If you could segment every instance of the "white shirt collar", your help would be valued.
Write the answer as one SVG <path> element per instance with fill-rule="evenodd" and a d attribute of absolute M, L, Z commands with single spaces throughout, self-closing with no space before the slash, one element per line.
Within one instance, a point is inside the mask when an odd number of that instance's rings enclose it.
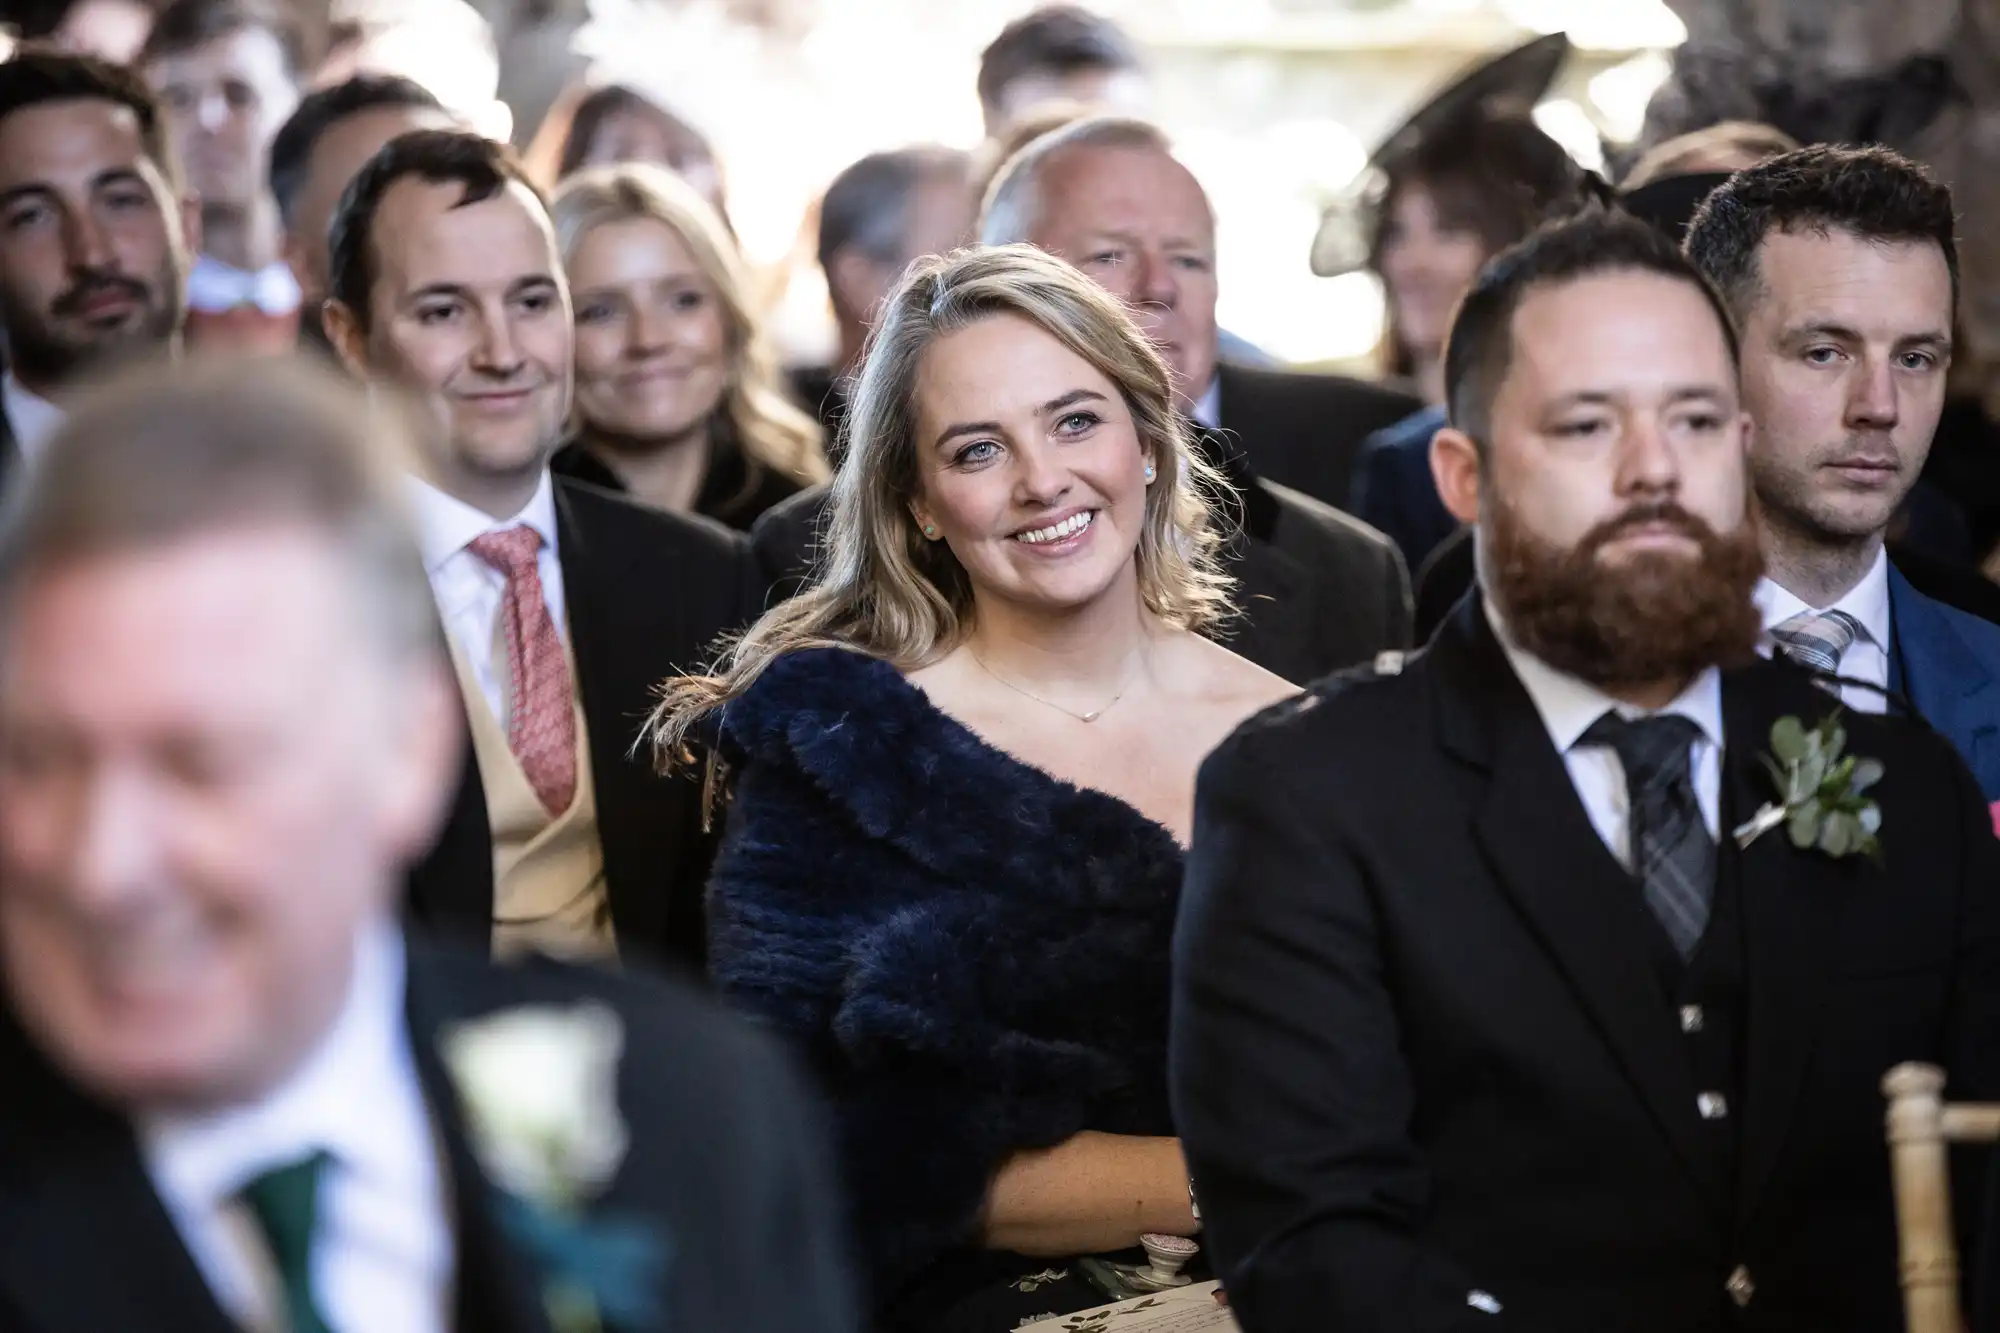
<path fill-rule="evenodd" d="M 409 478 L 421 552 L 427 572 L 435 578 L 441 567 L 485 533 L 523 525 L 533 528 L 541 537 L 547 552 L 557 553 L 556 514 L 551 473 L 545 468 L 533 496 L 517 515 L 499 520 L 416 477 Z"/>
<path fill-rule="evenodd" d="M 0 380 L 0 397 L 4 397 L 5 412 L 21 457 L 29 464 L 36 462 L 50 440 L 67 419 L 65 411 L 52 402 L 25 388 L 9 369 Z"/>
<path fill-rule="evenodd" d="M 187 286 L 187 298 L 191 309 L 213 313 L 226 312 L 243 305 L 253 305 L 264 314 L 272 316 L 286 315 L 299 308 L 302 292 L 288 263 L 278 260 L 256 271 L 244 270 L 203 253 L 197 257 L 190 271 Z"/>
<path fill-rule="evenodd" d="M 1558 752 L 1566 755 L 1605 712 L 1614 711 L 1626 719 L 1675 714 L 1694 722 L 1706 740 L 1720 750 L 1724 736 L 1719 672 L 1713 666 L 1698 674 L 1683 691 L 1655 714 L 1611 697 L 1589 683 L 1554 668 L 1512 643 L 1491 597 L 1482 597 L 1485 613 L 1513 669 L 1535 705 Z"/>
<path fill-rule="evenodd" d="M 356 1090 L 380 1089 L 414 1076 L 405 1012 L 406 962 L 402 935 L 386 919 L 365 927 L 357 937 L 346 1003 L 318 1047 L 280 1087 L 255 1103 L 214 1113 L 141 1117 L 136 1128 L 147 1160 L 177 1198 L 217 1203 L 236 1194 L 261 1172 L 324 1148 L 344 1170 L 402 1179 L 421 1178 L 422 1162 L 408 1160 L 430 1151 L 431 1144 L 383 1129 L 397 1123 L 375 1115 L 356 1114 Z"/>
<path fill-rule="evenodd" d="M 1768 577 L 1761 578 L 1755 591 L 1755 599 L 1766 631 L 1801 613 L 1822 613 L 1836 609 L 1844 611 L 1855 619 L 1871 643 L 1886 651 L 1891 641 L 1891 615 L 1888 576 L 1889 560 L 1884 547 L 1861 581 L 1830 606 L 1814 608 Z"/>
<path fill-rule="evenodd" d="M 1220 373 L 1213 377 L 1204 391 L 1193 403 L 1190 414 L 1198 424 L 1211 430 L 1220 429 Z"/>

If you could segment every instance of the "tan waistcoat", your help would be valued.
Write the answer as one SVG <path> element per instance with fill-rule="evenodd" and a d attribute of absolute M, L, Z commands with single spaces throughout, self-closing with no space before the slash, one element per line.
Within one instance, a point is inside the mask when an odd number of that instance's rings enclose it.
<path fill-rule="evenodd" d="M 495 957 L 507 958 L 532 950 L 568 959 L 616 959 L 617 951 L 606 891 L 587 732 L 580 702 L 576 703 L 577 786 L 569 809 L 552 818 L 536 795 L 462 653 L 453 642 L 451 654 L 465 704 L 488 815 L 494 858 L 494 917 L 492 943 Z M 577 677 L 571 660 L 571 681 Z"/>

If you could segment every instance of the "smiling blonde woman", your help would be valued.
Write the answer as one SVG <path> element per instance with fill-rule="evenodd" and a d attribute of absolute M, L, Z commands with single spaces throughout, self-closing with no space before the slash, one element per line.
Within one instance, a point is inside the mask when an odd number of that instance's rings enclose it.
<path fill-rule="evenodd" d="M 1144 1233 L 1198 1233 L 1164 1089 L 1169 947 L 1199 760 L 1246 716 L 1293 689 L 1198 634 L 1230 613 L 1210 498 L 1219 480 L 1189 452 L 1165 365 L 1116 300 L 1060 260 L 1024 246 L 972 250 L 917 266 L 890 297 L 857 383 L 848 459 L 834 483 L 826 559 L 810 589 L 762 618 L 705 678 L 671 681 L 653 733 L 667 755 L 702 721 L 716 719 L 735 787 L 730 827 L 711 884 L 712 972 L 724 996 L 789 1031 L 813 1059 L 838 1105 L 843 1162 L 881 1326 L 1009 1330 L 1029 1314 L 1086 1308 L 1107 1299 L 1074 1260 L 1135 1247 Z"/>
<path fill-rule="evenodd" d="M 744 530 L 771 505 L 828 476 L 818 424 L 787 400 L 778 363 L 752 305 L 748 275 L 734 241 L 715 212 L 689 184 L 660 166 L 632 164 L 589 169 L 564 181 L 550 209 L 573 292 L 578 434 L 554 464 L 562 474 L 621 490 L 663 509 L 694 512 Z"/>

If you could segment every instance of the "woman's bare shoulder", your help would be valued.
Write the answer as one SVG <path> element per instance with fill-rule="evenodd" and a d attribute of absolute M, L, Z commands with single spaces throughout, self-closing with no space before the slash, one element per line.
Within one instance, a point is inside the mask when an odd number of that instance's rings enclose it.
<path fill-rule="evenodd" d="M 1192 633 L 1176 637 L 1176 652 L 1183 665 L 1188 692 L 1229 713 L 1238 721 L 1301 692 L 1300 687 L 1232 652 L 1227 648 Z"/>

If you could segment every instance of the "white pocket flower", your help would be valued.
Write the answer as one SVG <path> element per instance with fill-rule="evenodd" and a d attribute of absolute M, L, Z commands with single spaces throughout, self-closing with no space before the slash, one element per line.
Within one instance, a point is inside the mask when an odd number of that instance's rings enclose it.
<path fill-rule="evenodd" d="M 445 1029 L 440 1038 L 442 1055 L 466 1112 L 474 1148 L 483 1168 L 499 1187 L 540 1206 L 567 1209 L 610 1183 L 630 1143 L 616 1100 L 617 1068 L 624 1040 L 619 1016 L 600 1003 L 585 1002 L 568 1009 L 524 1007 Z"/>

